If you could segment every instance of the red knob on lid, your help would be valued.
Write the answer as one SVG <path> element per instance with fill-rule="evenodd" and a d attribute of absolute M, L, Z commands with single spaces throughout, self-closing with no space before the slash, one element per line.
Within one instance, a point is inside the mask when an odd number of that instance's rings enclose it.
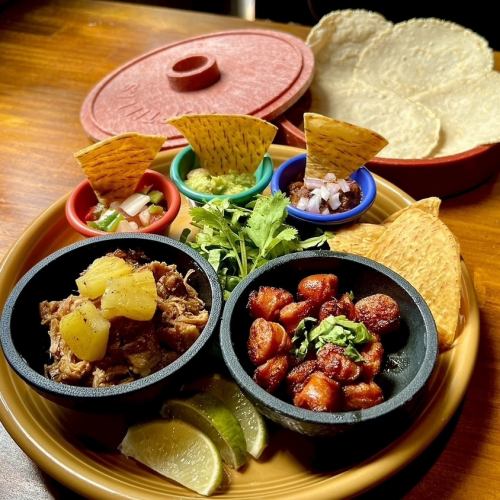
<path fill-rule="evenodd" d="M 189 56 L 180 58 L 173 63 L 167 72 L 167 76 L 170 86 L 174 89 L 181 92 L 199 90 L 208 87 L 219 80 L 220 74 L 215 58 L 209 55 L 195 54 Z"/>

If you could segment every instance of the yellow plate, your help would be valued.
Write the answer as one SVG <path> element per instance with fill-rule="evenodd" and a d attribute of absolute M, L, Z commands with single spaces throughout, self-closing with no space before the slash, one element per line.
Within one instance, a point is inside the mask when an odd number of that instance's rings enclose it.
<path fill-rule="evenodd" d="M 479 315 L 473 285 L 466 268 L 462 265 L 462 327 L 453 349 L 439 356 L 436 370 L 430 381 L 421 413 L 401 434 L 354 465 L 340 462 L 326 470 L 317 468 L 313 458 L 320 452 L 312 440 L 283 430 L 273 431 L 269 448 L 261 462 L 253 461 L 243 472 L 233 473 L 230 485 L 219 494 L 226 499 L 313 498 L 317 500 L 354 496 L 378 484 L 405 466 L 428 446 L 448 422 L 463 398 L 473 369 L 479 340 Z M 199 496 L 151 472 L 119 454 L 96 446 L 94 439 L 106 438 L 111 442 L 125 424 L 124 419 L 86 415 L 64 409 L 37 395 L 11 371 L 4 358 L 0 354 L 0 418 L 8 431 L 20 446 L 42 469 L 62 483 L 85 497 L 105 499 L 137 499 L 144 500 Z M 64 198 L 54 204 L 33 223 L 6 256 L 0 270 L 0 304 L 4 303 L 7 295 L 21 275 L 38 260 L 60 247 L 80 239 L 66 223 L 64 213 Z M 364 220 L 375 222 L 412 202 L 412 198 L 388 182 L 377 177 L 378 197 Z M 270 151 L 276 165 L 303 150 L 282 146 L 272 146 Z M 185 200 L 180 214 L 170 234 L 175 237 L 189 222 Z M 155 162 L 155 169 L 166 171 L 175 151 L 159 154 Z"/>

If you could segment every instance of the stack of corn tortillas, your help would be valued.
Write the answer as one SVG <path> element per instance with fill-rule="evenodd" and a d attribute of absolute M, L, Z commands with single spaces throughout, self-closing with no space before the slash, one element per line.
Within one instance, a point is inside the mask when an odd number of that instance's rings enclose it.
<path fill-rule="evenodd" d="M 458 326 L 461 295 L 461 278 L 460 249 L 457 241 L 449 229 L 438 217 L 440 202 L 439 198 L 428 198 L 417 202 L 391 215 L 381 224 L 358 223 L 336 230 L 328 242 L 332 250 L 362 255 L 384 264 L 402 276 L 419 291 L 429 307 L 435 320 L 441 349 L 447 349 L 453 344 Z"/>
<path fill-rule="evenodd" d="M 312 100 L 311 111 L 372 129 L 387 138 L 389 143 L 377 156 L 389 158 L 414 159 L 443 156 L 463 152 L 476 146 L 500 141 L 500 74 L 493 71 L 493 53 L 486 40 L 475 33 L 454 23 L 433 19 L 414 19 L 394 25 L 379 14 L 363 10 L 338 10 L 324 16 L 309 34 L 307 42 L 315 54 L 316 62 L 315 78 L 311 86 Z"/>

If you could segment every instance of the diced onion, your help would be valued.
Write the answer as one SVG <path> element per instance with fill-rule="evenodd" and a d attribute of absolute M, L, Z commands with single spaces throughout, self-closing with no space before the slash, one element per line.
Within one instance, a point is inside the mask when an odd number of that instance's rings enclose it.
<path fill-rule="evenodd" d="M 133 231 L 137 231 L 139 229 L 138 224 L 134 221 L 130 221 L 130 227 L 131 227 Z"/>
<path fill-rule="evenodd" d="M 121 221 L 120 221 L 116 229 L 116 232 L 133 232 L 137 230 L 136 228 L 135 230 L 127 220 L 123 220 Z"/>
<path fill-rule="evenodd" d="M 304 178 L 304 186 L 308 189 L 313 190 L 311 189 L 319 188 L 323 185 L 323 181 L 321 179 L 313 178 Z"/>
<path fill-rule="evenodd" d="M 138 216 L 140 221 L 143 226 L 145 226 L 149 225 L 151 217 L 151 215 L 148 209 L 147 208 L 140 212 Z"/>
<path fill-rule="evenodd" d="M 331 195 L 332 195 L 339 192 L 340 190 L 340 188 L 338 184 L 336 183 L 327 183 L 327 187 Z"/>
<path fill-rule="evenodd" d="M 336 180 L 337 179 L 335 174 L 333 173 L 327 173 L 324 177 L 324 181 L 329 182 L 335 182 Z"/>
<path fill-rule="evenodd" d="M 329 209 L 327 208 L 329 207 L 325 207 L 321 212 L 322 215 L 329 215 L 330 213 Z"/>
<path fill-rule="evenodd" d="M 308 204 L 307 211 L 313 213 L 319 214 L 320 212 L 321 197 L 316 195 L 314 195 L 309 199 Z"/>
<path fill-rule="evenodd" d="M 298 202 L 296 206 L 297 209 L 306 211 L 308 206 L 308 200 L 310 200 L 306 197 L 301 197 Z"/>
<path fill-rule="evenodd" d="M 325 201 L 327 201 L 329 199 L 330 193 L 331 195 L 329 188 L 328 190 L 327 186 L 323 185 L 320 190 L 321 198 Z"/>
<path fill-rule="evenodd" d="M 109 208 L 111 209 L 115 209 L 119 207 L 120 206 L 120 202 L 118 201 L 114 201 L 110 203 Z"/>
<path fill-rule="evenodd" d="M 150 200 L 149 196 L 141 193 L 134 193 L 127 198 L 120 204 L 120 208 L 126 213 L 130 216 L 134 216 L 141 212 L 146 205 Z"/>
<path fill-rule="evenodd" d="M 328 201 L 328 204 L 333 211 L 337 210 L 340 206 L 341 205 L 340 198 L 340 193 L 336 193 L 331 195 Z"/>
<path fill-rule="evenodd" d="M 346 180 L 344 179 L 339 179 L 337 182 L 340 187 L 341 191 L 345 193 L 350 191 L 350 187 Z"/>

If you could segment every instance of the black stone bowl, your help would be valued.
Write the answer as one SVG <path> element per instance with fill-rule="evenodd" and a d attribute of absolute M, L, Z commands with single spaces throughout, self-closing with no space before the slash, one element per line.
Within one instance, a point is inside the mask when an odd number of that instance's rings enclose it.
<path fill-rule="evenodd" d="M 438 348 L 436 327 L 430 311 L 420 294 L 403 278 L 383 265 L 359 256 L 327 251 L 308 251 L 277 258 L 251 274 L 234 289 L 224 309 L 221 327 L 221 347 L 224 360 L 234 379 L 263 415 L 289 429 L 311 436 L 330 436 L 349 429 L 367 427 L 381 423 L 387 424 L 398 412 L 407 414 L 414 411 L 417 402 L 433 370 L 437 358 Z M 375 293 L 386 293 L 398 302 L 401 312 L 401 329 L 383 340 L 385 352 L 383 367 L 376 380 L 383 389 L 385 401 L 375 407 L 357 411 L 335 412 L 316 412 L 296 407 L 287 401 L 284 391 L 275 395 L 268 393 L 253 381 L 252 375 L 255 368 L 248 359 L 246 344 L 252 319 L 248 313 L 246 307 L 250 292 L 264 285 L 282 287 L 295 294 L 299 281 L 307 275 L 324 272 L 333 273 L 339 277 L 340 291 L 353 291 L 356 300 Z"/>
<path fill-rule="evenodd" d="M 120 411 L 133 405 L 150 403 L 178 385 L 196 369 L 219 323 L 222 306 L 222 295 L 217 276 L 211 265 L 196 252 L 184 244 L 163 236 L 134 233 L 95 237 L 80 241 L 55 252 L 41 261 L 26 273 L 16 285 L 6 301 L 1 320 L 1 343 L 5 357 L 16 373 L 35 390 L 45 397 L 62 405 L 82 410 L 97 411 Z M 95 388 L 74 386 L 52 381 L 44 376 L 44 365 L 50 361 L 48 353 L 50 341 L 47 328 L 40 324 L 39 303 L 44 300 L 60 300 L 77 291 L 75 279 L 95 259 L 117 249 L 143 250 L 148 258 L 177 265 L 178 270 L 184 275 L 190 268 L 195 270 L 188 281 L 197 291 L 210 313 L 208 322 L 201 334 L 189 350 L 168 366 L 150 375 L 132 382 L 111 387 Z"/>

